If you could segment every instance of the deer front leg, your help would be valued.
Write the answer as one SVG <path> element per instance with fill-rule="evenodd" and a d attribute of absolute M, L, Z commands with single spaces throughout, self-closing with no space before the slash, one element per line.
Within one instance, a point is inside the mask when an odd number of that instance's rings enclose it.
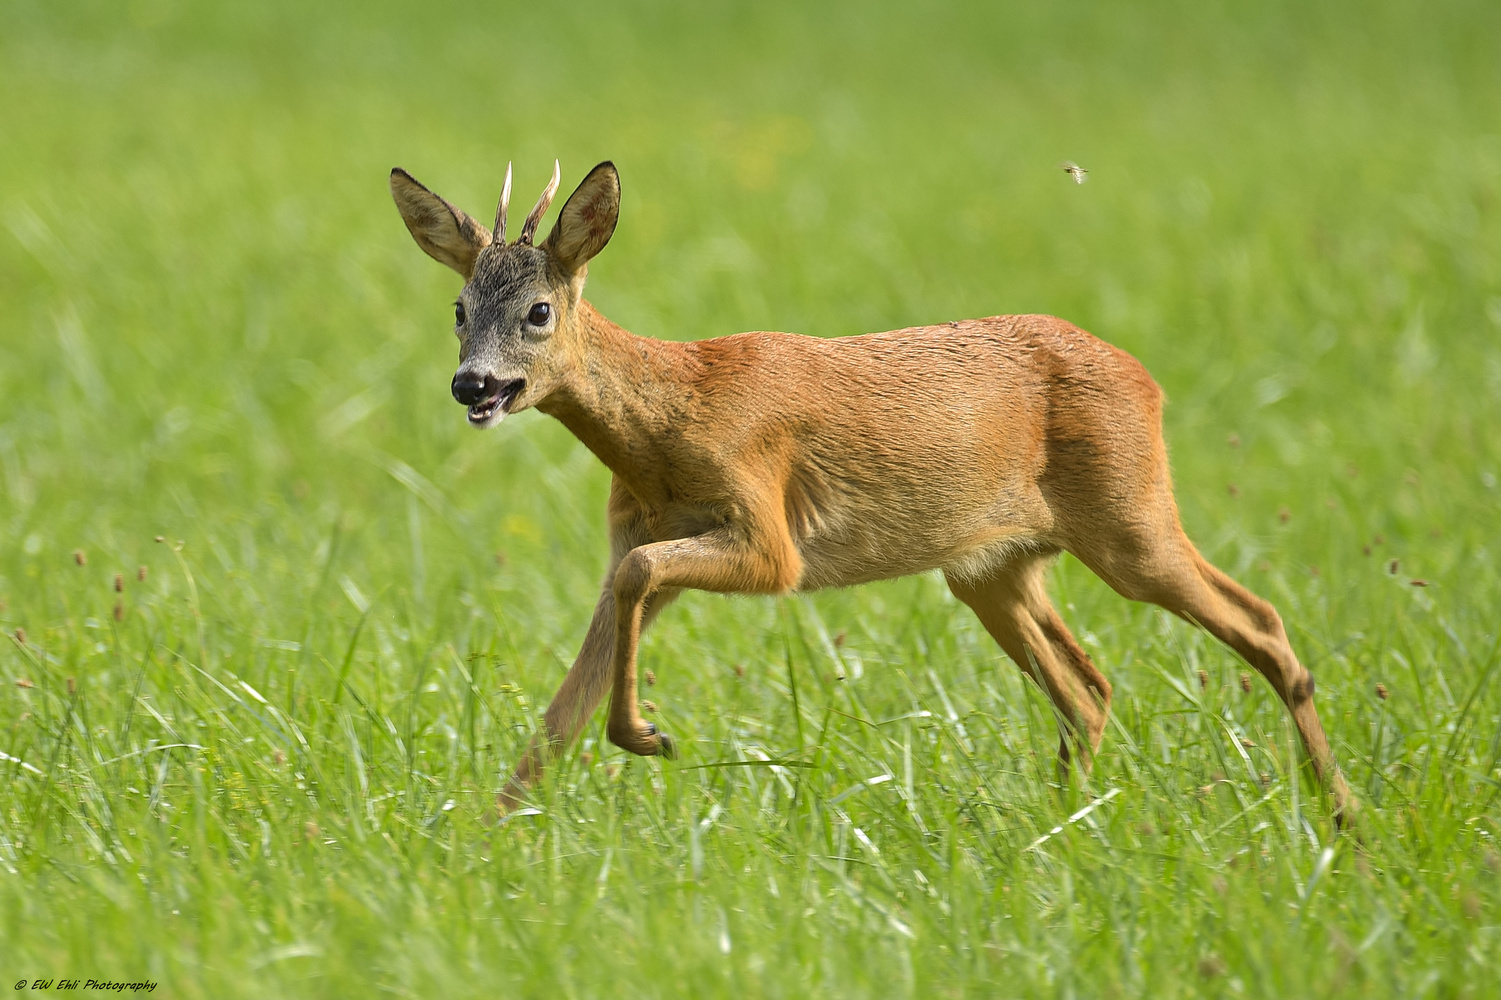
<path fill-rule="evenodd" d="M 520 805 L 527 790 L 540 776 L 552 757 L 576 739 L 593 714 L 609 687 L 616 626 L 616 602 L 611 583 L 607 581 L 578 656 L 545 712 L 542 729 L 534 736 L 496 803 L 501 814 L 507 813 Z M 676 596 L 676 590 L 660 590 L 651 597 L 643 612 L 643 627 Z"/>
<path fill-rule="evenodd" d="M 665 589 L 689 588 L 726 593 L 783 593 L 795 586 L 802 566 L 790 539 L 784 532 L 746 533 L 723 528 L 694 537 L 644 545 L 632 550 L 622 561 L 614 579 L 616 632 L 613 660 L 613 688 L 607 730 L 610 740 L 621 748 L 641 756 L 676 756 L 672 741 L 641 718 L 638 701 L 637 650 L 647 607 L 653 596 Z"/>
<path fill-rule="evenodd" d="M 609 688 L 616 630 L 614 580 L 620 564 L 627 554 L 650 539 L 640 505 L 617 479 L 612 484 L 607 513 L 610 526 L 611 556 L 600 596 L 580 652 L 546 711 L 542 729 L 534 736 L 496 803 L 502 815 L 520 805 L 526 792 L 560 748 L 576 739 Z M 661 590 L 649 601 L 642 614 L 642 628 L 677 595 L 675 590 Z"/>

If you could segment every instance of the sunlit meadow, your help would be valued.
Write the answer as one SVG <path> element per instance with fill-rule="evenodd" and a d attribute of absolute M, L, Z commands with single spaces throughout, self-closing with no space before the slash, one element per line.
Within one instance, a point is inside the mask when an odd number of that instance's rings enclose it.
<path fill-rule="evenodd" d="M 1501 972 L 1501 648 L 1501 8 L 1484 2 L 1071 5 L 522 5 L 73 3 L 9 0 L 0 9 L 0 979 L 151 979 L 165 997 L 508 996 L 1488 996 Z M 521 815 L 495 827 L 486 813 L 580 642 L 604 568 L 606 471 L 561 426 L 532 413 L 477 435 L 449 397 L 455 277 L 414 248 L 385 191 L 395 164 L 485 219 L 509 160 L 528 205 L 559 157 L 566 191 L 599 159 L 618 163 L 625 191 L 620 230 L 591 268 L 590 300 L 633 332 L 682 340 L 764 328 L 837 335 L 1006 312 L 1057 313 L 1139 356 L 1167 391 L 1167 432 L 1185 525 L 1209 557 L 1277 604 L 1318 686 L 1318 707 L 1362 808 L 1358 837 L 1337 832 L 1272 690 L 1226 649 L 1158 610 L 1125 602 L 1066 556 L 1051 581 L 1063 615 L 1114 685 L 1117 709 L 1093 774 L 1059 780 L 1052 710 L 935 576 L 782 600 L 687 595 L 663 615 L 642 645 L 653 717 L 684 749 L 676 764 L 626 757 L 602 739 L 602 714 Z"/>

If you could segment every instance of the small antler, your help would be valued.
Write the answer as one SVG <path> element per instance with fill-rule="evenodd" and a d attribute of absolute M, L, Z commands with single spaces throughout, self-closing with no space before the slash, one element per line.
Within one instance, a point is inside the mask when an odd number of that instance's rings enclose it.
<path fill-rule="evenodd" d="M 497 209 L 493 231 L 494 243 L 498 246 L 504 247 L 507 221 L 508 206 L 511 192 L 512 180 L 512 164 L 508 163 L 507 170 Z"/>
<path fill-rule="evenodd" d="M 530 244 L 537 228 L 550 205 L 560 184 L 560 163 L 555 159 L 554 170 L 550 181 L 542 193 L 534 207 L 527 217 L 517 241 L 519 243 Z"/>

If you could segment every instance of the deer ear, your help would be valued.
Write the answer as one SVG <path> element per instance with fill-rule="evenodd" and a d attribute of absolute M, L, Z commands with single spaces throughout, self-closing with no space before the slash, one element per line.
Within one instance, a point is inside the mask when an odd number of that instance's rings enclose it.
<path fill-rule="evenodd" d="M 408 229 L 416 242 L 428 255 L 459 273 L 467 282 L 472 276 L 476 259 L 480 251 L 492 243 L 492 233 L 465 213 L 428 189 L 400 168 L 394 168 L 390 176 L 390 188 L 393 199 Z"/>
<path fill-rule="evenodd" d="M 565 204 L 555 225 L 544 244 L 546 249 L 571 272 L 577 273 L 606 246 L 615 229 L 620 208 L 620 183 L 617 171 L 612 162 L 606 161 L 593 168 Z"/>

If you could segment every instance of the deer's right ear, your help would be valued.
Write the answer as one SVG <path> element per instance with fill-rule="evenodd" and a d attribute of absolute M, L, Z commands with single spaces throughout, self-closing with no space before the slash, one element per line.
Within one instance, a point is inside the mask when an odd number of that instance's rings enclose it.
<path fill-rule="evenodd" d="M 621 191 L 618 173 L 612 162 L 606 161 L 597 165 L 581 183 L 565 204 L 553 229 L 544 244 L 565 267 L 576 274 L 607 244 L 614 231 L 618 219 Z"/>
<path fill-rule="evenodd" d="M 492 232 L 464 212 L 429 190 L 400 168 L 394 168 L 390 176 L 390 191 L 406 226 L 417 243 L 429 256 L 455 270 L 467 281 L 472 278 L 475 262 L 480 251 L 492 243 Z"/>

